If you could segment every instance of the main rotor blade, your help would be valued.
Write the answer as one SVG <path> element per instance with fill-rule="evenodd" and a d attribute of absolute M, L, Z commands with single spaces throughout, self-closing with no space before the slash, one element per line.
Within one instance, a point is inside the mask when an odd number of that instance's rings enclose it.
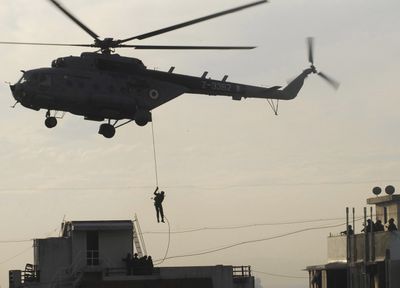
<path fill-rule="evenodd" d="M 267 0 L 262 0 L 260 1 L 255 2 L 245 5 L 241 6 L 231 9 L 223 11 L 213 14 L 192 20 L 171 26 L 153 31 L 151 32 L 139 35 L 118 41 L 119 44 L 132 40 L 137 39 L 141 40 L 147 38 L 162 34 L 168 32 L 182 28 L 191 25 L 218 17 L 239 11 L 248 8 L 261 4 L 266 3 L 269 1 Z"/>
<path fill-rule="evenodd" d="M 255 46 L 193 46 L 161 45 L 120 45 L 116 47 L 119 48 L 127 48 L 157 50 L 248 50 L 256 48 Z"/>
<path fill-rule="evenodd" d="M 67 16 L 74 22 L 79 26 L 91 36 L 97 41 L 99 36 L 90 29 L 74 16 L 68 11 L 60 4 L 55 0 L 48 0 L 51 2 L 58 8 Z"/>
<path fill-rule="evenodd" d="M 325 80 L 336 90 L 339 88 L 340 84 L 340 83 L 328 76 L 321 72 L 316 73 L 322 78 Z"/>
<path fill-rule="evenodd" d="M 314 47 L 314 38 L 310 37 L 307 38 L 308 50 L 308 58 L 309 62 L 313 65 L 314 61 L 314 55 L 313 57 L 314 51 L 313 53 Z"/>
<path fill-rule="evenodd" d="M 44 46 L 63 46 L 82 47 L 96 47 L 92 44 L 76 44 L 58 43 L 47 43 L 29 42 L 21 42 L 5 41 L 0 41 L 0 44 L 15 45 L 25 45 Z"/>

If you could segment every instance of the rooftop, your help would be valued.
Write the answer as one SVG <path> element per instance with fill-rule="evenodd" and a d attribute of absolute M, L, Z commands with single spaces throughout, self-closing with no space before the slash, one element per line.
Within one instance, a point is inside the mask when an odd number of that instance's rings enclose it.
<path fill-rule="evenodd" d="M 380 204 L 388 202 L 400 202 L 400 195 L 386 195 L 384 196 L 379 196 L 367 199 L 367 204 L 373 205 Z"/>

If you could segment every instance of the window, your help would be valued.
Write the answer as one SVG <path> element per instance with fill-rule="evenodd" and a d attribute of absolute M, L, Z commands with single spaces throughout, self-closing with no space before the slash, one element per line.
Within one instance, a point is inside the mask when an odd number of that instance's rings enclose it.
<path fill-rule="evenodd" d="M 51 65 L 53 69 L 54 68 L 64 67 L 66 66 L 63 58 L 58 58 L 60 59 L 53 60 Z"/>
<path fill-rule="evenodd" d="M 18 82 L 19 83 L 23 84 L 23 83 L 27 82 L 27 80 L 25 76 L 23 76 L 23 78 L 22 76 Z"/>
<path fill-rule="evenodd" d="M 87 254 L 86 252 L 87 265 L 92 266 L 99 265 L 99 244 L 98 231 L 87 231 L 86 234 L 86 238 Z"/>

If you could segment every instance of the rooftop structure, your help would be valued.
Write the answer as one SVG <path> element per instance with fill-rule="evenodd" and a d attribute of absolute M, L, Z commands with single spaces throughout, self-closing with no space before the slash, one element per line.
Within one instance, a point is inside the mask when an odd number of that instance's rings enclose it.
<path fill-rule="evenodd" d="M 367 204 L 375 205 L 375 215 L 372 213 L 373 207 L 371 209 L 370 221 L 374 221 L 373 216 L 375 216 L 375 223 L 379 221 L 386 224 L 378 229 L 378 225 L 368 225 L 366 209 L 364 207 L 364 228 L 362 233 L 356 234 L 352 233 L 349 228 L 340 235 L 330 235 L 327 242 L 328 248 L 328 260 L 327 264 L 310 266 L 306 268 L 309 273 L 310 282 L 309 287 L 312 288 L 395 288 L 400 287 L 400 248 L 400 232 L 396 231 L 389 231 L 388 226 L 391 218 L 394 223 L 399 223 L 400 217 L 400 195 L 392 195 L 394 192 L 394 187 L 388 189 L 389 185 L 386 190 L 392 192 L 389 195 L 379 196 L 381 190 L 374 188 L 374 193 L 378 196 L 367 199 Z M 353 217 L 353 228 L 355 222 Z"/>
<path fill-rule="evenodd" d="M 254 280 L 249 266 L 242 266 L 236 267 L 219 265 L 215 266 L 185 267 L 154 267 L 151 258 L 146 256 L 139 225 L 136 217 L 135 221 L 128 220 L 112 221 L 72 221 L 63 223 L 60 237 L 56 237 L 34 240 L 34 255 L 33 264 L 26 264 L 24 270 L 9 270 L 9 288 L 50 288 L 54 287 L 65 288 L 75 287 L 88 288 L 123 288 L 127 287 L 152 288 L 174 287 L 185 288 L 254 288 Z"/>

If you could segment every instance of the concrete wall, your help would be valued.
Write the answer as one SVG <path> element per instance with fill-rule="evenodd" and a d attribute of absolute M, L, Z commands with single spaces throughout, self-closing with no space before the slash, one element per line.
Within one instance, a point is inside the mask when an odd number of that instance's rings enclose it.
<path fill-rule="evenodd" d="M 254 278 L 250 277 L 246 278 L 246 281 L 234 281 L 233 276 L 233 266 L 228 266 L 219 265 L 215 266 L 179 267 L 162 267 L 160 270 L 160 276 L 164 279 L 189 278 L 212 278 L 213 287 L 230 288 L 254 288 Z"/>
<path fill-rule="evenodd" d="M 376 218 L 381 220 L 384 225 L 384 209 L 386 206 L 387 212 L 387 219 L 388 221 L 391 217 L 395 220 L 395 224 L 399 227 L 400 219 L 400 195 L 383 195 L 385 196 L 381 196 L 367 199 L 367 204 L 374 205 L 376 205 Z"/>
<path fill-rule="evenodd" d="M 373 238 L 374 248 L 375 260 L 385 260 L 386 250 L 390 248 L 391 260 L 400 260 L 400 231 L 390 232 L 384 231 L 386 232 L 379 232 L 373 233 L 374 239 Z M 346 261 L 346 236 L 335 236 L 331 237 L 328 237 L 328 263 L 337 262 L 342 262 Z M 351 237 L 350 241 L 353 253 L 356 260 L 360 261 L 364 259 L 365 245 L 365 234 L 358 234 Z"/>
<path fill-rule="evenodd" d="M 167 280 L 192 279 L 211 279 L 214 288 L 254 288 L 254 277 L 249 277 L 244 281 L 234 281 L 233 276 L 233 266 L 226 266 L 218 265 L 216 266 L 201 266 L 179 267 L 161 267 L 158 274 L 138 276 L 127 276 L 122 274 L 105 276 L 104 279 L 106 282 L 110 282 L 146 281 L 152 283 L 156 280 L 167 283 Z M 139 284 L 138 287 L 142 287 Z"/>
<path fill-rule="evenodd" d="M 390 287 L 387 288 L 396 288 L 400 287 L 400 272 L 399 274 L 400 268 L 400 261 L 393 261 L 389 264 L 390 276 Z"/>
<path fill-rule="evenodd" d="M 48 238 L 46 239 L 41 239 L 37 240 L 39 245 L 38 250 L 40 260 L 40 264 L 39 268 L 40 272 L 40 282 L 48 282 L 50 283 L 54 281 L 68 279 L 69 277 L 68 270 L 71 265 L 71 239 L 65 238 Z"/>
<path fill-rule="evenodd" d="M 396 232 L 388 232 L 389 235 L 390 233 L 390 243 L 388 246 L 390 250 L 390 258 L 393 260 L 400 260 L 400 232 L 398 231 L 394 231 Z"/>
<path fill-rule="evenodd" d="M 233 286 L 233 288 L 254 288 L 255 286 L 255 279 L 254 277 L 250 277 L 245 280 L 247 281 L 238 281 L 240 282 L 234 281 Z"/>
<path fill-rule="evenodd" d="M 346 236 L 330 236 L 332 237 L 328 237 L 327 243 L 328 247 L 327 246 L 328 259 L 328 263 L 346 261 L 347 250 L 346 249 Z"/>
<path fill-rule="evenodd" d="M 126 253 L 132 253 L 132 241 L 133 235 L 131 230 L 122 230 L 118 231 L 112 230 L 114 231 L 99 231 L 99 266 L 105 268 L 109 267 L 110 268 L 125 267 L 122 258 L 126 257 Z M 72 257 L 74 265 L 73 264 L 75 270 L 79 270 L 87 266 L 86 257 L 86 231 L 74 231 L 72 235 Z"/>
<path fill-rule="evenodd" d="M 233 271 L 232 266 L 226 266 L 219 265 L 215 266 L 209 266 L 187 267 L 164 267 L 160 269 L 160 277 L 164 279 L 189 278 L 212 278 L 213 286 L 216 287 L 233 288 L 233 281 L 232 277 L 233 275 Z"/>
<path fill-rule="evenodd" d="M 73 273 L 77 272 L 75 271 L 80 271 L 82 268 L 86 266 L 86 231 L 74 231 L 72 234 L 72 253 Z"/>
<path fill-rule="evenodd" d="M 393 218 L 395 221 L 396 226 L 400 225 L 398 224 L 400 220 L 400 215 L 399 211 L 400 207 L 398 202 L 388 202 L 384 203 L 378 204 L 376 206 L 376 210 L 377 218 L 381 220 L 384 225 L 384 207 L 388 208 L 387 209 L 387 220 L 390 220 L 388 219 Z"/>
<path fill-rule="evenodd" d="M 99 236 L 100 264 L 104 267 L 116 268 L 117 267 L 124 267 L 124 263 L 121 259 L 126 257 L 127 253 L 132 253 L 132 246 L 133 232 L 129 230 L 122 231 L 99 231 Z"/>

